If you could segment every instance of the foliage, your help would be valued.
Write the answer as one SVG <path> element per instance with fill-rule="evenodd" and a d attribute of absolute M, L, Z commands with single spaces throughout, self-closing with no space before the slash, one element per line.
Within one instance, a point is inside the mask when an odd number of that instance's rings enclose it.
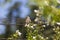
<path fill-rule="evenodd" d="M 59 3 L 56 1 L 60 1 L 58 0 L 30 0 L 33 1 L 37 6 L 38 4 L 39 10 L 40 10 L 44 11 L 41 13 L 43 14 L 45 18 L 49 18 L 48 17 L 51 13 L 52 20 L 51 18 L 52 22 L 54 20 L 57 21 L 55 22 L 60 21 L 59 16 L 60 18 L 60 16 L 57 15 L 60 15 L 60 9 L 57 8 L 57 7 Z M 30 1 L 30 3 L 31 3 L 31 2 Z"/>
<path fill-rule="evenodd" d="M 27 24 L 26 22 L 25 26 L 27 31 L 27 40 L 60 40 L 60 30 L 59 32 L 60 28 L 60 27 L 55 25 L 60 25 L 60 24 L 57 24 L 57 22 L 60 22 L 60 17 L 59 19 L 60 15 L 60 9 L 57 8 L 57 5 L 60 3 L 56 2 L 59 0 L 32 0 L 37 6 L 38 4 L 39 10 L 34 10 L 34 11 L 36 14 L 36 19 L 34 20 L 35 22 L 32 21 Z M 45 22 L 41 19 L 42 15 L 45 19 L 43 20 L 47 20 Z M 31 2 L 30 1 L 30 3 L 31 3 Z"/>
<path fill-rule="evenodd" d="M 18 29 L 17 31 L 16 29 L 16 33 L 12 34 L 10 37 L 9 36 L 7 40 L 11 40 L 15 39 L 16 40 L 20 38 L 21 34 Z"/>

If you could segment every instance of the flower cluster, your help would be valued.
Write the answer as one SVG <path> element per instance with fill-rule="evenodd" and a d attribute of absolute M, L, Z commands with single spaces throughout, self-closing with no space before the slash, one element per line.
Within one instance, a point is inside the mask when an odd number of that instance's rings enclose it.
<path fill-rule="evenodd" d="M 20 30 L 16 30 L 16 32 L 20 37 L 22 33 L 20 32 L 18 31 Z"/>
<path fill-rule="evenodd" d="M 60 31 L 59 30 L 60 30 L 60 27 L 57 26 L 58 27 L 54 26 L 55 24 L 54 24 L 55 22 L 53 21 L 52 24 L 49 24 L 49 23 L 45 23 L 41 19 L 42 14 L 41 15 L 39 10 L 34 10 L 35 13 L 36 13 L 36 17 L 34 21 L 34 23 L 31 20 L 29 16 L 27 17 L 27 19 L 26 19 L 26 24 L 25 24 L 25 27 L 27 28 L 26 30 L 27 30 L 27 40 L 50 40 L 51 37 L 54 40 L 56 39 L 56 40 L 59 40 L 60 36 L 57 35 L 60 35 Z M 51 33 L 51 31 L 55 33 L 54 35 L 50 37 L 50 36 L 44 36 L 47 35 Z M 57 25 L 60 25 L 60 23 L 56 23 Z M 50 26 L 52 29 L 49 28 Z M 50 22 L 52 21 L 50 20 Z M 47 32 L 45 32 L 46 30 Z M 49 21 L 49 18 L 48 18 Z M 29 19 L 27 20 L 27 19 Z M 30 21 L 28 22 L 28 21 Z M 50 17 L 50 16 L 49 16 Z M 47 21 L 48 22 L 48 21 Z M 48 28 L 49 28 L 49 29 Z M 58 37 L 58 38 L 57 38 Z"/>
<path fill-rule="evenodd" d="M 27 40 L 38 40 L 39 39 L 44 40 L 45 38 L 39 35 L 42 35 L 38 32 L 41 31 L 42 30 L 42 27 L 39 25 L 42 23 L 41 18 L 40 20 L 41 15 L 39 10 L 34 10 L 35 14 L 36 12 L 36 17 L 33 24 L 33 22 L 32 22 L 29 16 L 27 16 L 26 21 L 25 27 L 28 29 L 26 29 L 27 31 Z M 45 25 L 41 25 L 44 27 L 45 27 Z M 41 30 L 40 30 L 40 29 L 41 29 Z"/>
<path fill-rule="evenodd" d="M 16 33 L 12 34 L 10 37 L 9 36 L 7 40 L 11 40 L 16 39 L 20 37 L 22 33 L 20 32 L 18 31 L 20 30 L 16 30 Z"/>

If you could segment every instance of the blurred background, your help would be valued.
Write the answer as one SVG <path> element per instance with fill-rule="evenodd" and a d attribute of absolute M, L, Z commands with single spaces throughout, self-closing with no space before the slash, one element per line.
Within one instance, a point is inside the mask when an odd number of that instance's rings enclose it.
<path fill-rule="evenodd" d="M 5 37 L 8 36 L 7 34 L 9 34 L 10 32 L 15 32 L 18 28 L 17 29 L 15 24 L 17 23 L 16 19 L 17 20 L 17 17 L 18 19 L 22 19 L 19 21 L 18 22 L 20 22 L 20 23 L 24 21 L 23 19 L 25 19 L 28 15 L 30 15 L 30 12 L 31 10 L 30 10 L 30 7 L 28 6 L 28 0 L 0 0 L 0 34 L 1 35 L 0 38 L 3 37 L 3 38 Z M 9 26 L 7 27 L 7 26 Z M 22 20 L 23 20 L 23 21 Z M 23 24 L 23 23 L 22 23 Z M 13 26 L 13 27 L 12 27 Z M 2 36 L 3 35 L 3 36 Z"/>
<path fill-rule="evenodd" d="M 25 20 L 28 15 L 29 17 L 30 15 L 32 22 L 35 17 L 36 16 L 34 12 L 34 9 L 38 9 L 38 6 L 37 5 L 33 3 L 29 3 L 29 0 L 0 0 L 0 38 L 6 38 L 11 34 L 12 34 L 18 29 L 23 31 L 23 28 L 22 30 L 24 23 L 25 25 Z"/>

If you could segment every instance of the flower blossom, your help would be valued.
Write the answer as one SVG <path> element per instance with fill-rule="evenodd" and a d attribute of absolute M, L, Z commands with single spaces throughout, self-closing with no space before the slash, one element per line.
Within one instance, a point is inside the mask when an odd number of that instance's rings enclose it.
<path fill-rule="evenodd" d="M 44 24 L 43 27 L 46 27 Z"/>
<path fill-rule="evenodd" d="M 20 32 L 18 31 L 20 30 L 16 30 L 16 32 L 20 37 L 22 33 Z"/>
<path fill-rule="evenodd" d="M 33 26 L 36 26 L 38 24 L 33 24 Z"/>
<path fill-rule="evenodd" d="M 48 2 L 47 1 L 43 1 L 46 3 L 44 4 L 48 6 Z"/>
<path fill-rule="evenodd" d="M 39 21 L 39 18 L 37 18 L 34 20 L 35 22 Z"/>
<path fill-rule="evenodd" d="M 57 21 L 57 25 L 60 25 L 59 21 L 58 23 Z"/>
<path fill-rule="evenodd" d="M 37 12 L 36 16 L 40 16 Z"/>
<path fill-rule="evenodd" d="M 33 35 L 33 39 L 36 39 L 35 35 L 34 37 Z"/>
<path fill-rule="evenodd" d="M 33 29 L 34 29 L 34 26 L 29 26 Z"/>
<path fill-rule="evenodd" d="M 39 12 L 37 11 L 39 10 L 34 10 L 35 13 Z"/>
<path fill-rule="evenodd" d="M 29 24 L 25 24 L 25 27 L 29 27 L 30 25 Z"/>

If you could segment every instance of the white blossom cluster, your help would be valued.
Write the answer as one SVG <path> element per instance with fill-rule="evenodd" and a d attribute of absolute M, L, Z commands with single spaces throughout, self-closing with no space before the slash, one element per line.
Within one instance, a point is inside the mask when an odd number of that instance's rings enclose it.
<path fill-rule="evenodd" d="M 26 22 L 25 27 L 31 28 L 34 29 L 34 26 L 38 25 L 36 24 L 31 24 L 31 20 L 29 16 L 26 18 Z"/>
<path fill-rule="evenodd" d="M 36 14 L 36 16 L 40 16 L 41 12 L 40 14 L 40 10 L 34 10 L 34 11 Z"/>
<path fill-rule="evenodd" d="M 26 22 L 25 27 L 29 28 L 28 29 L 30 28 L 34 30 L 33 33 L 34 31 L 37 32 L 39 30 L 35 29 L 35 27 L 36 29 L 39 22 L 40 24 L 40 11 L 38 10 L 34 10 L 35 14 L 36 12 L 36 17 L 34 21 L 34 22 L 38 22 L 36 23 L 31 23 L 31 20 L 29 16 L 26 18 Z M 37 35 L 33 36 L 33 40 L 36 40 L 36 36 Z M 38 36 L 42 39 L 44 39 L 44 37 L 40 36 Z M 29 32 L 31 30 L 29 30 L 27 31 Z M 45 27 L 45 25 L 42 26 Z M 31 33 L 29 33 L 29 34 L 30 34 Z M 32 36 L 32 35 L 31 34 L 31 36 Z"/>
<path fill-rule="evenodd" d="M 16 32 L 20 37 L 22 33 L 20 32 L 18 31 L 20 30 L 16 30 Z"/>

